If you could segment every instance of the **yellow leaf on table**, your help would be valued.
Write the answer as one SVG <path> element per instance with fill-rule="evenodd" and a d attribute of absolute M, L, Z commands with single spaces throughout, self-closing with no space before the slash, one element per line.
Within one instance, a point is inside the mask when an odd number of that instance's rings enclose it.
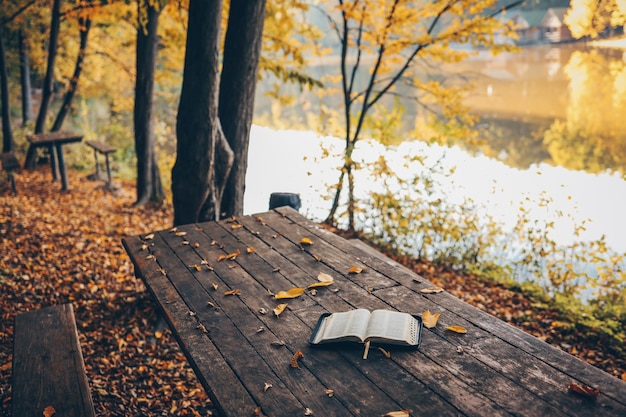
<path fill-rule="evenodd" d="M 348 273 L 351 274 L 359 274 L 364 271 L 364 268 L 357 266 L 353 266 L 349 269 Z"/>
<path fill-rule="evenodd" d="M 399 410 L 401 411 L 397 411 L 389 412 L 383 415 L 382 417 L 409 417 L 410 415 L 409 411 L 407 410 Z"/>
<path fill-rule="evenodd" d="M 278 317 L 285 309 L 288 305 L 288 303 L 282 303 L 284 304 L 279 304 L 273 309 L 273 313 Z"/>
<path fill-rule="evenodd" d="M 300 350 L 298 350 L 293 356 L 291 360 L 290 361 L 290 366 L 293 368 L 299 368 L 299 362 L 298 364 L 299 359 L 303 357 L 304 356 L 302 351 Z"/>
<path fill-rule="evenodd" d="M 285 299 L 296 298 L 300 296 L 304 293 L 304 288 L 295 287 L 290 289 L 286 291 L 278 291 L 278 292 L 275 296 L 276 299 Z"/>
<path fill-rule="evenodd" d="M 428 288 L 424 288 L 418 291 L 421 293 L 430 294 L 443 292 L 444 291 L 443 288 L 439 287 L 432 287 Z"/>
<path fill-rule="evenodd" d="M 436 326 L 439 316 L 440 318 L 440 313 L 434 313 L 436 314 L 431 313 L 428 309 L 423 314 L 422 312 L 422 317 L 423 325 L 427 328 L 433 328 Z"/>
<path fill-rule="evenodd" d="M 334 282 L 334 278 L 326 273 L 320 272 L 317 277 L 319 282 L 311 284 L 306 288 L 310 288 L 321 287 L 330 285 Z"/>
<path fill-rule="evenodd" d="M 52 417 L 56 412 L 55 408 L 52 406 L 47 406 L 43 411 L 43 416 L 46 417 Z"/>
<path fill-rule="evenodd" d="M 456 326 L 456 325 L 454 326 L 447 326 L 446 329 L 447 330 L 451 331 L 456 333 L 463 334 L 467 333 L 467 329 L 461 326 Z"/>
<path fill-rule="evenodd" d="M 304 245 L 313 245 L 313 243 L 311 239 L 305 237 L 300 240 L 300 243 Z"/>

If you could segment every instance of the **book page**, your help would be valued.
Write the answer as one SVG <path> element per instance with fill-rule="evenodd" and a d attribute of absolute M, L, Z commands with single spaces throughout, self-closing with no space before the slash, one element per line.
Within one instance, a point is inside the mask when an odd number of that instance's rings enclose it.
<path fill-rule="evenodd" d="M 364 335 L 370 313 L 365 309 L 358 309 L 346 312 L 334 313 L 327 318 L 323 330 L 321 339 L 336 339 L 348 336 L 357 337 L 362 340 Z"/>
<path fill-rule="evenodd" d="M 386 310 L 374 310 L 371 314 L 369 323 L 366 332 L 366 338 L 381 338 L 402 341 L 406 341 L 409 345 L 413 342 L 410 336 L 411 323 L 416 321 L 410 314 Z"/>

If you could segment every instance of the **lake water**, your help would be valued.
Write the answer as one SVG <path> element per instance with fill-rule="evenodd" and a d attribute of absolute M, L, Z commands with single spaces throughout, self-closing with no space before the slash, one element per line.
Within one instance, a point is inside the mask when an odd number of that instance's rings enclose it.
<path fill-rule="evenodd" d="M 474 80 L 476 87 L 466 103 L 482 117 L 481 128 L 486 141 L 474 149 L 462 143 L 451 147 L 428 145 L 418 141 L 404 142 L 393 151 L 399 154 L 414 152 L 443 160 L 445 165 L 457 167 L 455 174 L 445 180 L 446 194 L 460 202 L 467 197 L 484 206 L 494 218 L 510 225 L 516 221 L 520 203 L 529 208 L 529 202 L 540 202 L 546 195 L 553 200 L 547 208 L 537 205 L 531 209 L 534 218 L 556 220 L 554 239 L 564 244 L 579 240 L 595 240 L 604 235 L 610 247 L 622 253 L 626 252 L 626 220 L 622 214 L 626 205 L 626 184 L 620 171 L 626 162 L 626 120 L 621 116 L 626 102 L 626 72 L 622 51 L 589 49 L 582 45 L 532 47 L 516 54 L 502 55 L 494 59 L 483 54 L 454 68 Z M 254 126 L 251 134 L 250 155 L 245 203 L 247 214 L 267 210 L 270 193 L 279 191 L 298 192 L 303 200 L 303 213 L 317 220 L 324 219 L 331 204 L 321 197 L 331 194 L 329 186 L 337 181 L 339 159 L 322 157 L 321 142 L 340 151 L 341 141 L 304 130 L 288 130 L 290 126 L 307 129 L 307 121 L 315 110 L 315 98 L 303 93 L 292 108 L 280 108 L 264 97 L 257 99 L 257 113 L 261 119 L 281 121 L 278 129 Z M 368 160 L 385 151 L 379 144 L 363 141 L 356 158 Z M 574 237 L 574 225 L 587 221 L 585 233 Z M 369 184 L 360 184 L 364 193 Z"/>

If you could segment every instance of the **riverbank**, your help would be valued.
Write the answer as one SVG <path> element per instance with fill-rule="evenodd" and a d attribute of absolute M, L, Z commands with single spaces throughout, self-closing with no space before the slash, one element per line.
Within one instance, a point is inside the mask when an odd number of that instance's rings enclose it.
<path fill-rule="evenodd" d="M 23 171 L 17 174 L 18 196 L 11 195 L 9 184 L 0 182 L 0 239 L 4 243 L 0 258 L 0 315 L 0 415 L 10 415 L 13 320 L 17 313 L 53 304 L 72 302 L 75 308 L 80 340 L 97 414 L 103 416 L 141 415 L 146 416 L 177 415 L 211 415 L 211 404 L 171 334 L 158 319 L 154 305 L 142 282 L 134 277 L 132 266 L 121 245 L 122 237 L 170 227 L 173 218 L 171 206 L 131 208 L 135 192 L 134 183 L 114 181 L 120 186 L 115 194 L 106 191 L 100 183 L 85 179 L 86 174 L 70 170 L 71 191 L 59 192 L 59 184 L 50 182 L 49 167 L 33 171 Z M 386 252 L 397 260 L 456 296 L 619 378 L 626 379 L 626 359 L 616 346 L 610 344 L 599 329 L 580 329 L 557 311 L 518 290 L 471 274 L 460 274 L 448 268 Z"/>

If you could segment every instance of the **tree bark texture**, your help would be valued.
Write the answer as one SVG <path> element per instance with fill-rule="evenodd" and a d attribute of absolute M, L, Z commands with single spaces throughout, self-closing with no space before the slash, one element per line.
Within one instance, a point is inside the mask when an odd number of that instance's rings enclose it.
<path fill-rule="evenodd" d="M 157 54 L 157 33 L 160 11 L 147 3 L 147 21 L 145 25 L 139 24 L 137 35 L 136 66 L 136 78 L 134 116 L 135 148 L 137 159 L 137 178 L 136 185 L 137 199 L 134 205 L 142 205 L 150 201 L 163 201 L 164 195 L 156 156 L 153 117 L 153 99 L 156 58 Z"/>
<path fill-rule="evenodd" d="M 4 152 L 9 152 L 13 150 L 14 145 L 10 114 L 10 105 L 8 83 L 8 74 L 7 70 L 3 36 L 4 27 L 1 21 L 0 24 L 0 81 L 1 109 L 3 143 L 2 150 Z"/>
<path fill-rule="evenodd" d="M 189 4 L 189 16 L 183 82 L 177 118 L 177 157 L 172 173 L 172 188 L 174 208 L 174 223 L 177 225 L 198 222 L 201 214 L 211 220 L 219 218 L 223 188 L 232 163 L 233 156 L 222 131 L 218 116 L 219 58 L 219 48 L 222 1 L 191 0 Z"/>
<path fill-rule="evenodd" d="M 69 84 L 68 90 L 66 92 L 63 99 L 62 105 L 53 124 L 51 131 L 57 131 L 61 129 L 65 118 L 69 111 L 77 90 L 78 83 L 83 67 L 84 60 L 86 52 L 88 37 L 91 26 L 91 19 L 88 17 L 79 17 L 80 42 L 78 54 L 76 61 L 74 72 Z"/>
<path fill-rule="evenodd" d="M 234 154 L 234 163 L 227 182 L 221 205 L 222 216 L 242 215 L 248 157 L 249 138 L 253 115 L 256 84 L 261 51 L 263 26 L 266 0 L 231 0 L 228 24 L 225 40 L 223 66 L 221 77 L 219 103 L 219 116 L 225 136 Z"/>
<path fill-rule="evenodd" d="M 23 125 L 33 120 L 31 84 L 30 67 L 27 42 L 26 36 L 24 34 L 23 30 L 20 30 L 18 35 L 19 41 L 20 71 L 21 88 L 22 98 L 22 117 Z"/>
<path fill-rule="evenodd" d="M 45 132 L 46 119 L 53 92 L 54 72 L 60 27 L 60 21 L 61 17 L 60 8 L 61 0 L 54 0 L 52 8 L 52 12 L 49 43 L 46 73 L 44 79 L 42 87 L 42 96 L 34 131 L 37 134 Z M 28 149 L 25 162 L 25 167 L 33 169 L 36 161 L 36 148 L 30 144 Z M 50 146 L 50 152 L 54 152 L 54 148 Z M 55 157 L 51 154 L 51 158 Z"/>

